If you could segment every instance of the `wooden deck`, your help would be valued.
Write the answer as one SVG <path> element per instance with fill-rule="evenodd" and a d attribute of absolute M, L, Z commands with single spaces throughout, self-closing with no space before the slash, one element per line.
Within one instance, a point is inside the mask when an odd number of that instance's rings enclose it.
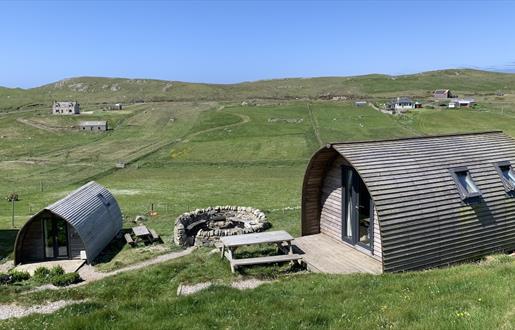
<path fill-rule="evenodd" d="M 293 241 L 295 253 L 300 254 L 303 262 L 307 265 L 309 271 L 336 274 L 365 273 L 378 274 L 382 274 L 382 266 L 380 262 L 367 255 L 348 246 L 324 234 L 311 235 L 299 237 Z"/>

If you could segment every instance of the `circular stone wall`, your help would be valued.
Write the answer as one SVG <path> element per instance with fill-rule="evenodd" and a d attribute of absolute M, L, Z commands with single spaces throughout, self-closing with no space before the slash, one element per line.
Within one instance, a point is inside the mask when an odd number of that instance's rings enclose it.
<path fill-rule="evenodd" d="M 219 206 L 202 209 L 198 209 L 192 212 L 185 213 L 178 217 L 175 222 L 174 233 L 174 243 L 181 246 L 213 246 L 223 236 L 246 234 L 263 231 L 267 229 L 271 226 L 267 220 L 265 214 L 259 210 L 250 207 L 228 206 Z"/>

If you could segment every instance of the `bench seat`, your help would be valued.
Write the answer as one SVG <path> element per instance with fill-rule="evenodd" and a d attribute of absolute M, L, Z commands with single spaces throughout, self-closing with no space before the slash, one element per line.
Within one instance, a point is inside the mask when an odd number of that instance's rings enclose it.
<path fill-rule="evenodd" d="M 254 258 L 232 259 L 230 261 L 231 269 L 233 273 L 237 267 L 241 266 L 245 266 L 261 264 L 275 263 L 282 262 L 296 261 L 297 260 L 302 259 L 302 256 L 298 254 L 290 254 L 286 255 L 279 255 L 259 257 Z"/>

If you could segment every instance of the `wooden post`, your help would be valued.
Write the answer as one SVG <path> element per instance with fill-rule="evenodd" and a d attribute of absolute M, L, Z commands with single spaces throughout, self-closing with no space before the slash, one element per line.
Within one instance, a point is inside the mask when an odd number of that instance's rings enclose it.
<path fill-rule="evenodd" d="M 15 219 L 15 211 L 14 207 L 15 203 L 15 199 L 13 196 L 12 201 L 12 228 L 15 228 L 15 223 L 14 225 Z"/>

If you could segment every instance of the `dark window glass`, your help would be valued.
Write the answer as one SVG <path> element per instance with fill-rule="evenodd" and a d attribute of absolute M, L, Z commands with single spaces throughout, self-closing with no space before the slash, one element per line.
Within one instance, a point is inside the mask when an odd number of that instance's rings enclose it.
<path fill-rule="evenodd" d="M 463 168 L 455 169 L 450 171 L 456 184 L 462 199 L 468 199 L 466 198 L 481 196 L 481 192 L 476 185 L 473 180 L 468 169 Z"/>

